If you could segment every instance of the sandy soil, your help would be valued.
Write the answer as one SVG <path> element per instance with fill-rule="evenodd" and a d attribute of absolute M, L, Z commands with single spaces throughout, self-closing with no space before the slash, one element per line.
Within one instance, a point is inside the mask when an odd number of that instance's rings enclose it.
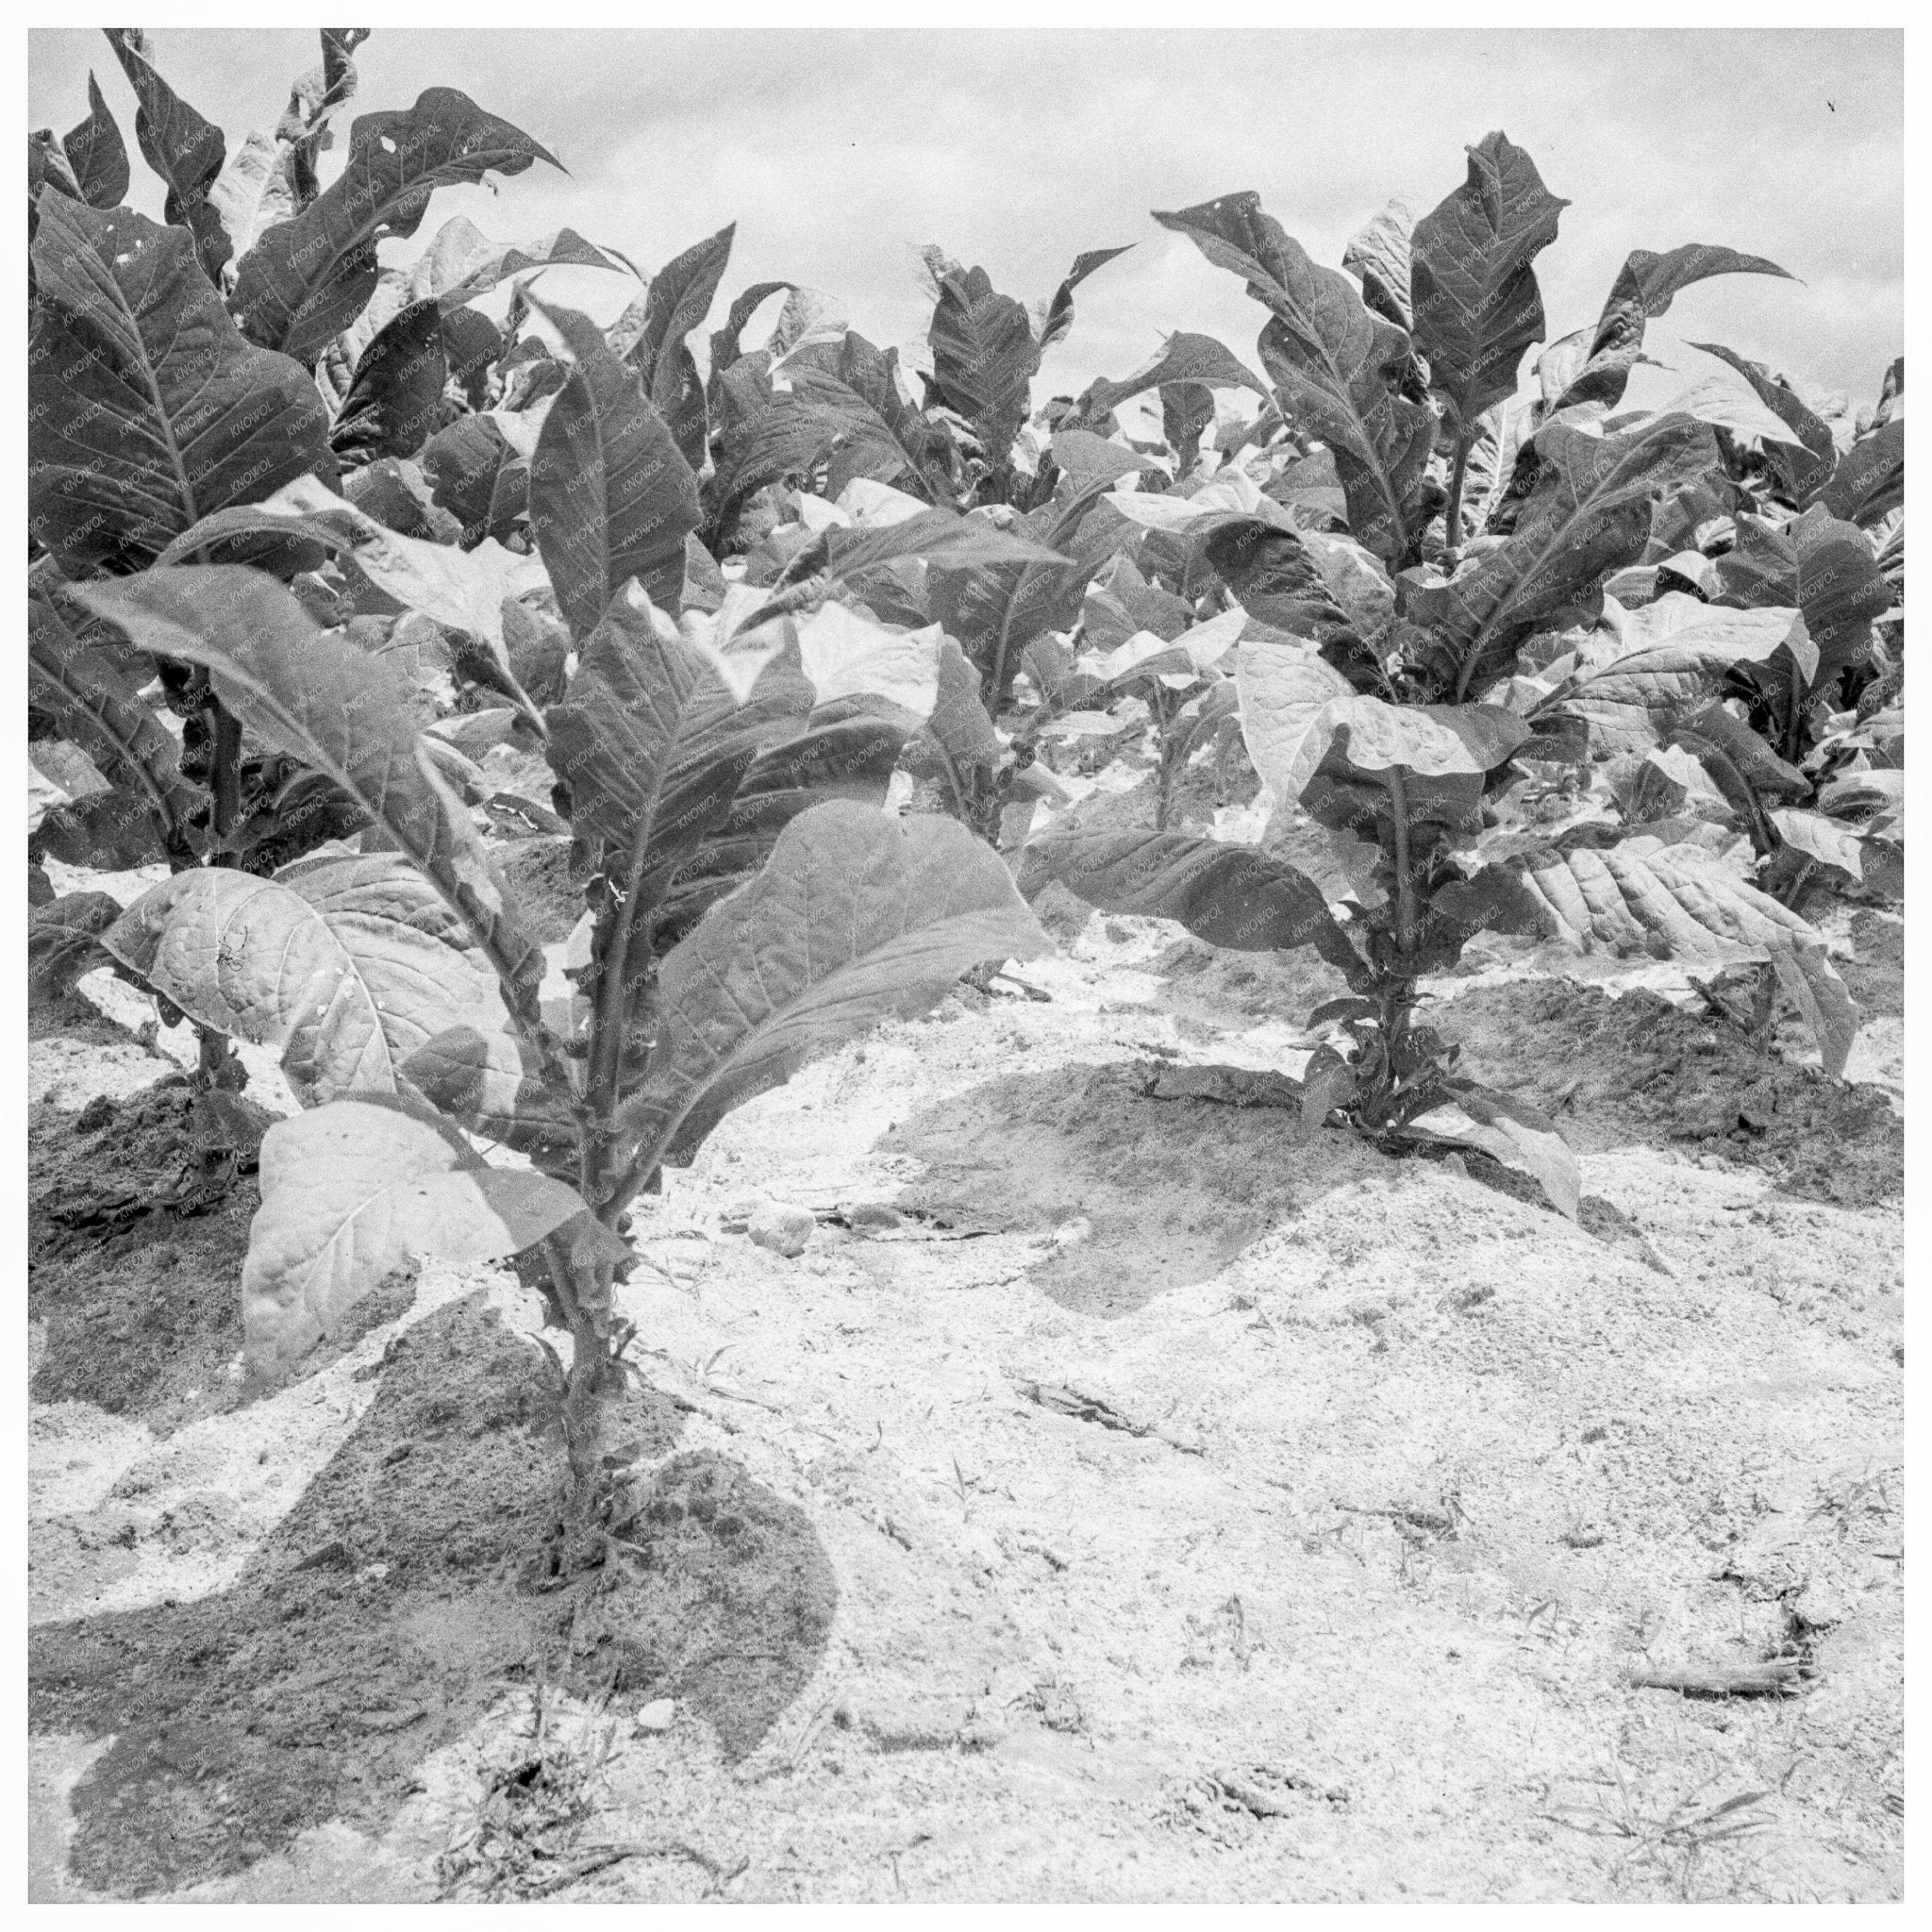
<path fill-rule="evenodd" d="M 175 1158 L 167 1088 L 186 1034 L 134 1037 L 145 1006 L 101 974 L 33 1024 L 33 1896 L 217 1899 L 1884 1899 L 1902 1888 L 1902 922 L 1866 910 L 1837 924 L 1868 1024 L 1845 1085 L 1824 1082 L 1789 1024 L 1768 1052 L 1695 1014 L 1663 968 L 1612 994 L 1497 948 L 1437 990 L 1474 1072 L 1557 1108 L 1583 1165 L 1579 1224 L 1478 1160 L 1390 1160 L 1336 1130 L 1299 1146 L 1284 1113 L 1146 1097 L 1146 1068 L 1218 1062 L 1296 1071 L 1320 972 L 1232 955 L 1060 901 L 1042 905 L 1064 952 L 1024 970 L 1049 1001 L 956 993 L 931 1020 L 889 1027 L 733 1116 L 642 1220 L 641 1266 L 621 1297 L 642 1337 L 624 1550 L 595 1575 L 542 1573 L 561 1457 L 536 1307 L 508 1271 L 424 1268 L 299 1383 L 241 1406 L 235 1283 L 252 1184 L 208 1216 L 140 1211 L 139 1170 Z M 818 1226 L 794 1260 L 751 1244 L 743 1223 L 764 1199 L 810 1208 Z M 1633 1679 L 1764 1667 L 1773 1695 L 1708 1699 Z M 108 1226 L 76 1220 L 66 1194 L 90 1160 L 133 1205 Z"/>

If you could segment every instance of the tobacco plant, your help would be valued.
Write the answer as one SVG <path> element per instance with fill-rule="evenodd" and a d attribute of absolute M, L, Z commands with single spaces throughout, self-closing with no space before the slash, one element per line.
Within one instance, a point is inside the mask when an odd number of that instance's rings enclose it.
<path fill-rule="evenodd" d="M 1522 150 L 1495 133 L 1471 151 L 1466 184 L 1413 226 L 1392 210 L 1350 244 L 1351 276 L 1315 264 L 1248 193 L 1158 217 L 1243 280 L 1270 315 L 1257 345 L 1280 423 L 1257 456 L 1183 495 L 1116 494 L 1123 514 L 1196 543 L 1218 575 L 1274 633 L 1240 644 L 1235 677 L 1247 751 L 1279 808 L 1310 819 L 1329 850 L 1322 880 L 1272 853 L 1169 833 L 1055 834 L 1034 851 L 1031 879 L 1056 878 L 1105 909 L 1174 917 L 1211 942 L 1252 949 L 1313 947 L 1350 989 L 1313 1016 L 1334 1031 L 1305 1071 L 1305 1122 L 1335 1114 L 1381 1141 L 1466 1143 L 1536 1174 L 1558 1207 L 1576 1211 L 1575 1167 L 1550 1120 L 1455 1074 L 1457 1049 L 1419 1018 L 1428 977 L 1447 972 L 1479 931 L 1705 961 L 1767 958 L 1813 1026 L 1829 1074 L 1841 1071 L 1858 1017 L 1813 927 L 1715 858 L 1696 812 L 1620 820 L 1591 789 L 1612 755 L 1679 750 L 1695 762 L 1760 768 L 1770 754 L 1723 697 L 1743 679 L 1779 717 L 1807 715 L 1807 693 L 1873 649 L 1871 623 L 1885 604 L 1870 544 L 1832 524 L 1822 448 L 1794 480 L 1794 397 L 1765 398 L 1734 358 L 1654 408 L 1615 413 L 1651 320 L 1686 283 L 1720 272 L 1784 273 L 1769 262 L 1706 246 L 1631 256 L 1598 325 L 1543 352 L 1538 394 L 1517 396 L 1516 370 L 1544 328 L 1533 258 L 1555 239 L 1561 208 Z M 1665 563 L 1707 511 L 1741 532 L 1704 596 L 1661 589 Z M 1739 496 L 1796 482 L 1815 507 L 1759 532 Z M 1568 825 L 1524 817 L 1526 798 L 1566 790 Z M 1874 456 L 1866 500 L 1888 508 L 1889 470 Z M 1482 508 L 1480 536 L 1466 522 L 1473 493 Z"/>
<path fill-rule="evenodd" d="M 707 404 L 683 341 L 710 300 L 700 272 L 674 264 L 611 332 L 516 285 L 505 328 L 471 306 L 505 278 L 555 260 L 628 268 L 569 232 L 508 249 L 452 223 L 410 269 L 377 271 L 374 242 L 414 231 L 432 188 L 550 158 L 538 144 L 448 89 L 354 124 L 345 171 L 325 191 L 311 179 L 319 119 L 250 142 L 260 226 L 241 226 L 221 136 L 165 89 L 140 42 L 144 151 L 174 168 L 168 225 L 71 195 L 36 147 L 31 469 L 34 702 L 67 742 L 93 753 L 122 823 L 136 823 L 173 873 L 115 916 L 48 921 L 70 975 L 105 958 L 220 1044 L 236 1036 L 273 1046 L 303 1112 L 267 1127 L 242 1294 L 247 1365 L 258 1377 L 286 1374 L 388 1274 L 423 1254 L 469 1262 L 513 1256 L 573 1338 L 563 1405 L 580 1526 L 594 1503 L 603 1410 L 626 1337 L 611 1304 L 634 1206 L 735 1107 L 879 1019 L 926 1009 L 970 968 L 1046 949 L 1003 863 L 959 825 L 880 810 L 897 756 L 938 701 L 940 634 L 885 625 L 829 591 L 882 560 L 1036 558 L 1038 546 L 936 508 L 915 526 L 855 531 L 807 596 L 780 598 L 725 576 L 698 542 Z M 483 830 L 515 820 L 566 846 L 585 911 L 568 939 L 541 944 Z M 274 817 L 271 836 L 225 800 L 256 769 L 277 771 L 320 818 Z M 221 750 L 205 782 L 156 709 L 186 693 Z M 339 101 L 347 77 L 327 66 L 300 100 Z M 112 862 L 102 838 L 75 839 L 75 862 Z M 60 151 L 100 155 L 99 99 L 91 132 Z M 199 127 L 192 179 L 179 134 Z"/>

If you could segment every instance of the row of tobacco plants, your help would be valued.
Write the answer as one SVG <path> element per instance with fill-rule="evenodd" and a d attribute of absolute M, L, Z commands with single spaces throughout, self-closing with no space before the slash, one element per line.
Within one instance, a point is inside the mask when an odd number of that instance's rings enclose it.
<path fill-rule="evenodd" d="M 96 85 L 74 131 L 30 135 L 30 738 L 64 796 L 31 835 L 32 974 L 48 990 L 108 963 L 201 1037 L 195 1111 L 212 1187 L 258 1158 L 261 1193 L 241 1290 L 251 1369 L 284 1374 L 387 1274 L 417 1255 L 514 1259 L 573 1339 L 563 1405 L 581 1521 L 594 1508 L 604 1410 L 629 1337 L 613 1306 L 634 1208 L 731 1108 L 882 1018 L 925 1011 L 960 978 L 1048 950 L 1026 901 L 1055 880 L 1108 909 L 1175 919 L 1216 945 L 1315 949 L 1343 979 L 1300 1086 L 1304 1130 L 1340 1122 L 1387 1143 L 1466 1145 L 1529 1172 L 1574 1214 L 1575 1168 L 1551 1122 L 1463 1078 L 1418 1003 L 1477 932 L 1762 970 L 1790 992 L 1840 1073 L 1857 1020 L 1809 913 L 1831 892 L 1898 895 L 1901 854 L 1903 364 L 1855 417 L 1724 348 L 1700 346 L 1652 407 L 1627 402 L 1651 322 L 1698 278 L 1784 271 L 1718 246 L 1631 255 L 1596 322 L 1550 342 L 1533 267 L 1566 206 L 1500 133 L 1471 149 L 1466 181 L 1419 222 L 1391 204 L 1333 269 L 1316 264 L 1247 193 L 1165 215 L 1266 309 L 1256 359 L 1182 331 L 1134 375 L 1048 400 L 1034 393 L 1044 352 L 1073 326 L 1075 291 L 1124 250 L 1091 252 L 1033 308 L 932 248 L 925 366 L 908 372 L 805 286 L 747 287 L 695 354 L 730 262 L 728 227 L 646 277 L 571 229 L 508 246 L 452 219 L 404 266 L 380 266 L 378 246 L 416 235 L 435 189 L 555 164 L 539 142 L 447 88 L 354 121 L 334 179 L 319 178 L 364 29 L 328 29 L 276 125 L 235 148 L 164 79 L 138 29 L 107 33 L 139 101 L 135 142 L 167 189 L 163 224 L 128 209 L 129 155 Z M 1245 756 L 1317 864 L 1169 826 L 1189 766 Z M 1152 758 L 1150 826 L 1079 830 L 1068 759 Z M 271 1044 L 304 1111 L 261 1129 L 233 1038 Z M 541 292 L 555 266 L 604 275 L 635 293 L 608 328 Z M 579 912 L 562 934 L 513 885 L 534 849 L 560 859 Z M 132 903 L 54 888 L 46 865 L 168 870 Z"/>

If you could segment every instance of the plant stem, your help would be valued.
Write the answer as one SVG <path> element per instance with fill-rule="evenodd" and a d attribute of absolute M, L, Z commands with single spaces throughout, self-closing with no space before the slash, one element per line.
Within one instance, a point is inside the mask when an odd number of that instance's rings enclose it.
<path fill-rule="evenodd" d="M 1445 547 L 1453 562 L 1459 554 L 1462 542 L 1462 500 L 1471 441 L 1466 430 L 1458 430 L 1444 514 Z"/>
<path fill-rule="evenodd" d="M 1396 936 L 1400 951 L 1406 957 L 1412 951 L 1415 921 L 1415 894 L 1410 870 L 1408 808 L 1403 774 L 1400 767 L 1391 766 L 1385 774 L 1391 803 L 1396 893 Z"/>

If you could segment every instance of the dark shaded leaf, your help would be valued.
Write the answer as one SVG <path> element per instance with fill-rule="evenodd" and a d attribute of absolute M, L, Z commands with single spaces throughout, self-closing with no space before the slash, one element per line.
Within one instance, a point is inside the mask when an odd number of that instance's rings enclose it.
<path fill-rule="evenodd" d="M 412 723 L 412 691 L 392 660 L 365 654 L 339 633 L 321 630 L 290 591 L 261 573 L 225 566 L 152 570 L 121 584 L 81 587 L 75 593 L 90 608 L 120 625 L 147 649 L 208 667 L 225 705 L 256 735 L 329 777 L 388 833 L 469 925 L 515 1010 L 532 1025 L 543 970 L 541 951 L 518 930 L 506 906 L 501 881 L 477 832 L 421 747 Z"/>
<path fill-rule="evenodd" d="M 107 105 L 92 71 L 88 81 L 90 115 L 63 137 L 62 147 L 82 198 L 97 209 L 110 209 L 125 202 L 130 182 L 129 159 L 121 135 Z"/>
<path fill-rule="evenodd" d="M 1415 328 L 1411 279 L 1412 233 L 1416 224 L 1406 204 L 1394 199 L 1350 240 L 1343 253 L 1342 266 L 1361 278 L 1365 304 L 1375 313 L 1407 332 Z"/>
<path fill-rule="evenodd" d="M 1063 340 L 1072 327 L 1074 317 L 1073 292 L 1082 282 L 1102 266 L 1128 251 L 1134 244 L 1085 252 L 1077 257 L 1073 267 L 1052 298 L 1039 338 L 1039 345 L 1042 351 Z"/>
<path fill-rule="evenodd" d="M 143 158 L 167 186 L 164 212 L 167 223 L 191 229 L 198 260 L 210 284 L 216 282 L 232 251 L 228 235 L 208 197 L 226 159 L 223 132 L 177 96 L 157 70 L 144 29 L 104 29 L 137 98 L 136 137 Z"/>
<path fill-rule="evenodd" d="M 1399 393 L 1411 352 L 1407 334 L 1368 311 L 1355 284 L 1340 272 L 1318 267 L 1260 207 L 1257 194 L 1247 191 L 1174 213 L 1155 212 L 1161 225 L 1190 235 L 1212 262 L 1245 277 L 1250 293 L 1272 311 L 1260 341 L 1260 354 L 1288 414 L 1333 451 L 1347 496 L 1354 537 L 1381 557 L 1401 558 L 1408 551 L 1412 503 L 1434 435 L 1431 412 Z"/>
<path fill-rule="evenodd" d="M 1545 314 L 1531 261 L 1557 238 L 1560 212 L 1570 203 L 1548 193 L 1528 153 L 1493 131 L 1470 151 L 1466 183 L 1414 226 L 1411 267 L 1415 346 L 1428 358 L 1430 389 L 1443 400 L 1451 431 L 1467 435 L 1481 413 L 1515 392 L 1517 367 L 1529 344 L 1542 339 Z"/>
<path fill-rule="evenodd" d="M 675 440 L 693 473 L 704 466 L 708 423 L 704 385 L 685 339 L 708 315 L 728 261 L 736 224 L 679 255 L 654 277 L 644 297 L 640 333 L 624 358 L 641 375 L 646 396 L 670 426 Z"/>
<path fill-rule="evenodd" d="M 675 607 L 683 578 L 685 537 L 703 521 L 696 482 L 664 419 L 643 395 L 637 374 L 610 353 L 600 330 L 575 311 L 546 307 L 531 302 L 563 337 L 575 367 L 545 418 L 530 470 L 529 500 L 532 533 L 574 636 L 587 640 L 624 584 L 635 576 L 655 603 Z"/>
<path fill-rule="evenodd" d="M 105 216 L 65 197 L 51 197 L 43 209 L 33 258 L 38 285 L 28 367 L 30 527 L 69 571 L 139 569 L 203 516 L 230 505 L 259 500 L 293 478 L 313 471 L 332 481 L 335 466 L 325 445 L 326 411 L 304 370 L 291 359 L 245 342 L 195 264 L 188 236 L 123 209 Z"/>
<path fill-rule="evenodd" d="M 384 457 L 411 458 L 443 424 L 447 411 L 443 393 L 449 373 L 441 313 L 434 300 L 408 307 L 376 335 L 357 364 L 354 380 L 330 433 L 329 445 L 347 470 Z"/>
<path fill-rule="evenodd" d="M 1766 437 L 1763 441 L 1764 459 L 1793 499 L 1802 502 L 1829 478 L 1839 459 L 1830 426 L 1811 411 L 1787 385 L 1774 379 L 1763 365 L 1752 362 L 1716 342 L 1690 345 L 1722 359 L 1743 375 L 1760 400 L 1798 436 L 1802 448 Z"/>
<path fill-rule="evenodd" d="M 95 891 L 64 895 L 34 908 L 28 920 L 27 954 L 28 989 L 31 999 L 58 999 L 72 991 L 78 979 L 90 972 L 113 962 L 99 943 L 100 936 L 121 917 L 121 905 L 109 895 Z"/>
<path fill-rule="evenodd" d="M 1711 428 L 1688 416 L 1673 413 L 1617 436 L 1593 437 L 1565 425 L 1550 424 L 1536 435 L 1537 478 L 1507 541 L 1453 582 L 1417 587 L 1408 597 L 1407 616 L 1432 634 L 1426 662 L 1440 691 L 1459 702 L 1508 673 L 1518 644 L 1561 611 L 1589 608 L 1599 600 L 1602 576 L 1641 556 L 1649 535 L 1653 505 L 1671 488 L 1699 481 L 1721 465 Z"/>
<path fill-rule="evenodd" d="M 1903 502 L 1905 458 L 1905 425 L 1902 418 L 1890 422 L 1854 444 L 1840 460 L 1835 473 L 1816 492 L 1815 503 L 1834 516 L 1860 525 L 1874 524 Z"/>
<path fill-rule="evenodd" d="M 1718 560 L 1719 602 L 1738 608 L 1795 607 L 1802 612 L 1808 635 L 1817 649 L 1817 662 L 1807 686 L 1825 685 L 1869 654 L 1873 622 L 1892 604 L 1892 592 L 1862 531 L 1819 504 L 1783 527 L 1746 514 L 1737 517 L 1735 548 Z"/>
<path fill-rule="evenodd" d="M 1188 834 L 1137 832 L 1105 835 L 1068 834 L 1032 848 L 1041 871 L 1098 908 L 1111 913 L 1173 919 L 1210 944 L 1244 951 L 1289 950 L 1309 945 L 1355 984 L 1363 972 L 1362 962 L 1331 912 L 1319 886 L 1294 867 L 1253 849 Z"/>
<path fill-rule="evenodd" d="M 1204 335 L 1178 332 L 1166 338 L 1160 349 L 1138 371 L 1118 382 L 1097 379 L 1083 393 L 1076 408 L 1080 424 L 1101 421 L 1123 403 L 1150 389 L 1183 383 L 1248 390 L 1268 401 L 1272 391 L 1219 341 Z"/>

